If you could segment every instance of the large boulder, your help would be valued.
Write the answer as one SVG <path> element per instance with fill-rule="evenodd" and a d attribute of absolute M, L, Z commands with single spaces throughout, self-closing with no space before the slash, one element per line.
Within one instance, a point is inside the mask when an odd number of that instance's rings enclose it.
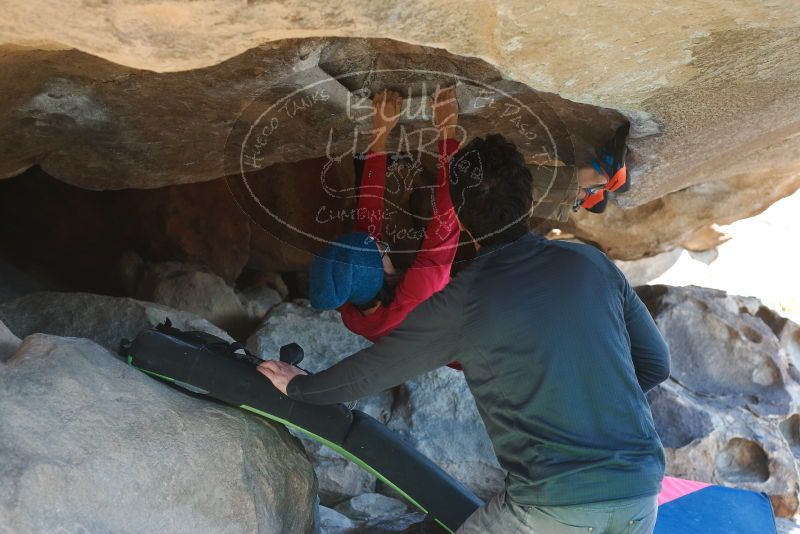
<path fill-rule="evenodd" d="M 775 172 L 770 169 L 759 170 L 705 183 L 696 184 L 635 207 L 623 208 L 611 202 L 604 214 L 598 215 L 583 211 L 576 213 L 568 222 L 558 225 L 585 241 L 598 244 L 607 254 L 616 259 L 631 260 L 660 254 L 682 244 L 694 246 L 693 240 L 712 223 L 726 224 L 759 214 L 777 201 L 796 192 L 800 186 L 800 161 L 794 166 L 787 170 L 787 176 L 781 180 L 774 180 Z M 640 181 L 648 180 L 649 176 L 641 176 Z"/>
<path fill-rule="evenodd" d="M 239 410 L 186 395 L 145 375 L 90 340 L 36 334 L 27 337 L 15 356 L 0 371 L 0 524 L 10 532 L 28 533 L 70 531 L 113 532 L 260 532 L 293 533 L 314 532 L 315 476 L 299 444 L 281 427 Z"/>
<path fill-rule="evenodd" d="M 437 84 L 453 84 L 456 76 L 465 82 L 460 88 L 461 123 L 469 137 L 499 132 L 517 142 L 533 166 L 556 160 L 571 165 L 584 158 L 626 119 L 618 112 L 565 100 L 503 77 L 491 64 L 477 58 L 458 56 L 443 50 L 384 39 L 315 38 L 286 40 L 276 45 L 260 46 L 227 61 L 203 69 L 165 74 L 136 70 L 75 50 L 39 50 L 4 47 L 0 60 L 0 72 L 16 80 L 8 87 L 0 81 L 0 89 L 14 97 L 0 113 L 16 126 L 15 143 L 3 143 L 7 150 L 0 166 L 0 177 L 11 177 L 36 164 L 60 180 L 89 189 L 149 188 L 206 181 L 252 171 L 253 182 L 263 179 L 258 191 L 249 188 L 240 201 L 248 203 L 254 191 L 270 210 L 289 213 L 288 206 L 312 216 L 304 225 L 312 225 L 322 197 L 331 203 L 346 190 L 323 191 L 320 171 L 325 164 L 344 161 L 349 169 L 346 188 L 353 187 L 352 165 L 345 156 L 368 147 L 368 137 L 353 134 L 364 129 L 365 109 L 358 91 L 398 85 L 418 99 L 430 93 Z M 406 134 L 397 129 L 390 140 L 395 147 L 402 140 L 413 150 L 423 150 L 432 140 L 419 137 L 430 124 L 430 110 L 425 114 L 411 110 L 402 119 Z M 271 133 L 269 142 L 258 142 L 257 156 L 241 161 L 251 151 L 247 135 L 273 103 L 282 127 Z M 573 174 L 562 171 L 554 187 L 542 186 L 548 193 L 547 203 L 570 205 L 563 195 L 572 189 Z M 73 135 L 102 136 L 104 143 L 68 143 Z M 175 130 L 163 127 L 164 123 L 181 124 L 181 131 L 192 133 L 175 142 Z M 142 112 L 168 92 L 171 96 L 159 106 L 159 114 Z M 417 99 L 411 105 L 425 110 L 425 102 Z M 200 203 L 213 209 L 213 196 Z M 146 206 L 137 215 L 152 218 Z M 46 157 L 33 147 L 49 147 Z M 0 140 L 12 133 L 0 128 Z M 97 82 L 115 78 L 111 86 Z M 282 98 L 288 103 L 285 112 L 280 107 Z M 289 181 L 282 179 L 287 170 L 292 175 Z M 229 195 L 215 198 L 227 203 Z"/>
<path fill-rule="evenodd" d="M 122 338 L 133 339 L 142 329 L 154 326 L 169 318 L 175 327 L 185 330 L 201 330 L 233 342 L 226 332 L 197 316 L 162 305 L 126 298 L 105 296 L 86 293 L 38 292 L 4 303 L 0 303 L 0 318 L 16 336 L 23 338 L 34 333 L 45 333 L 60 336 L 88 338 L 115 352 Z"/>
<path fill-rule="evenodd" d="M 663 131 L 663 135 L 639 140 L 635 146 L 651 179 L 635 196 L 639 203 L 699 183 L 760 169 L 768 158 L 773 171 L 796 162 L 793 135 L 798 92 L 797 74 L 800 45 L 794 30 L 800 23 L 800 16 L 790 0 L 783 0 L 765 9 L 757 5 L 717 2 L 710 10 L 690 0 L 678 0 L 667 13 L 652 4 L 630 2 L 586 8 L 579 14 L 568 0 L 553 1 L 545 10 L 531 10 L 527 2 L 507 0 L 496 6 L 486 0 L 473 0 L 461 9 L 438 8 L 434 17 L 413 16 L 432 9 L 427 1 L 405 3 L 401 9 L 370 10 L 359 4 L 338 6 L 332 10 L 317 10 L 298 2 L 290 2 L 278 12 L 256 5 L 201 8 L 170 1 L 156 5 L 131 6 L 119 0 L 96 7 L 80 7 L 64 0 L 55 2 L 38 1 L 26 8 L 12 6 L 6 14 L 11 23 L 0 32 L 3 43 L 37 44 L 50 50 L 76 48 L 127 67 L 171 73 L 227 63 L 257 46 L 273 50 L 285 45 L 280 38 L 316 36 L 323 27 L 327 33 L 357 38 L 384 36 L 407 42 L 439 46 L 458 55 L 486 58 L 505 76 L 576 101 L 626 110 L 644 134 Z M 102 122 L 108 112 L 79 91 L 67 106 L 54 95 L 50 98 L 85 123 Z M 241 70 L 252 77 L 275 78 L 277 68 L 316 65 L 312 50 L 287 55 L 285 64 L 263 63 Z M 630 32 L 623 38 L 607 30 L 624 19 Z M 187 114 L 198 111 L 195 106 L 186 105 Z M 197 149 L 195 160 L 206 155 Z M 127 83 L 123 77 L 112 83 Z M 584 23 L 574 24 L 578 15 Z"/>
<path fill-rule="evenodd" d="M 297 342 L 304 350 L 304 358 L 300 365 L 311 373 L 323 370 L 346 357 L 371 345 L 368 340 L 351 332 L 344 326 L 339 312 L 334 310 L 320 311 L 313 309 L 307 299 L 298 299 L 291 302 L 284 302 L 272 308 L 258 329 L 247 341 L 247 348 L 265 359 L 274 359 L 278 357 L 280 347 L 288 343 Z M 366 399 L 360 403 L 360 408 L 383 422 L 389 417 L 388 407 L 380 395 Z"/>
<path fill-rule="evenodd" d="M 788 415 L 800 398 L 800 386 L 793 376 L 795 365 L 781 339 L 762 317 L 771 311 L 762 307 L 757 298 L 730 296 L 723 291 L 694 287 L 676 288 L 665 286 L 645 286 L 639 290 L 670 347 L 672 362 L 671 378 L 689 390 L 706 397 L 727 397 L 759 415 Z"/>
<path fill-rule="evenodd" d="M 695 287 L 644 286 L 638 289 L 669 345 L 672 359 L 670 379 L 649 393 L 649 398 L 657 428 L 667 451 L 668 473 L 676 476 L 727 485 L 739 486 L 769 494 L 777 515 L 791 517 L 798 511 L 800 443 L 800 388 L 797 353 L 793 345 L 800 336 L 800 327 L 763 307 L 756 298 L 732 296 L 721 291 Z"/>
<path fill-rule="evenodd" d="M 396 388 L 358 401 L 356 407 L 379 420 L 480 496 L 487 498 L 503 488 L 504 473 L 499 467 L 487 434 L 465 380 L 460 372 L 447 368 L 441 368 L 411 380 Z M 281 345 L 295 341 L 305 349 L 306 355 L 301 366 L 312 372 L 320 371 L 370 344 L 367 340 L 348 331 L 335 311 L 316 312 L 304 299 L 276 306 L 247 344 L 250 350 L 266 359 L 276 358 Z M 393 491 L 353 464 L 313 441 L 303 441 L 314 463 L 320 483 L 321 501 L 330 505 L 365 492 L 379 492 L 394 495 Z"/>

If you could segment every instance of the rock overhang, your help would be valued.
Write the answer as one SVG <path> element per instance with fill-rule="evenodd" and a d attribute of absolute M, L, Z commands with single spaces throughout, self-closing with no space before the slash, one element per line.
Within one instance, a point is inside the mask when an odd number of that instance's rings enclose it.
<path fill-rule="evenodd" d="M 615 198 L 611 210 L 625 215 L 580 215 L 566 228 L 582 239 L 595 243 L 616 257 L 630 259 L 654 254 L 679 244 L 691 233 L 711 223 L 753 215 L 800 186 L 798 162 L 800 124 L 796 119 L 800 92 L 798 31 L 800 16 L 791 2 L 778 2 L 770 6 L 720 5 L 711 10 L 691 0 L 683 0 L 667 8 L 646 4 L 575 8 L 560 1 L 538 9 L 513 1 L 491 6 L 481 0 L 456 7 L 411 4 L 382 11 L 368 5 L 328 5 L 316 10 L 288 1 L 277 12 L 257 3 L 203 12 L 196 7 L 167 3 L 125 7 L 112 2 L 87 12 L 66 2 L 43 6 L 37 17 L 57 6 L 84 14 L 83 19 L 64 20 L 44 33 L 24 11 L 10 13 L 17 26 L 0 30 L 0 38 L 9 43 L 31 43 L 52 53 L 78 53 L 62 49 L 73 46 L 119 63 L 113 67 L 133 66 L 159 78 L 147 100 L 164 102 L 155 108 L 165 123 L 177 124 L 179 133 L 192 138 L 191 107 L 197 97 L 216 112 L 204 117 L 206 132 L 228 128 L 230 109 L 208 95 L 209 85 L 218 85 L 205 69 L 237 64 L 229 74 L 240 111 L 258 90 L 256 81 L 280 62 L 240 60 L 283 50 L 282 65 L 301 72 L 315 66 L 328 75 L 367 62 L 373 69 L 408 65 L 400 56 L 357 54 L 387 41 L 398 49 L 422 49 L 439 68 L 455 65 L 466 72 L 517 80 L 533 89 L 542 99 L 555 98 L 595 111 L 606 105 L 612 121 L 629 119 L 633 125 L 630 148 L 633 190 Z M 29 96 L 17 109 L 62 109 L 62 119 L 96 127 L 112 145 L 116 129 L 127 129 L 123 145 L 139 152 L 132 160 L 150 155 L 154 163 L 141 165 L 142 175 L 159 176 L 172 155 L 157 148 L 177 143 L 164 131 L 135 136 L 137 121 L 104 124 L 105 110 L 88 107 L 92 100 L 57 79 L 48 90 Z M 3 175 L 19 173 L 36 155 L 49 154 L 48 172 L 63 180 L 54 167 L 72 172 L 74 183 L 91 187 L 91 179 L 81 172 L 92 168 L 131 184 L 125 187 L 149 187 L 148 180 L 121 172 L 104 157 L 85 156 L 80 166 L 71 165 L 59 153 L 62 141 L 90 143 L 92 138 L 75 134 L 39 141 L 26 158 L 3 157 Z M 223 175 L 207 142 L 193 139 L 193 157 L 169 170 L 172 184 L 214 179 Z M 170 89 L 168 80 L 170 74 L 186 75 L 183 90 Z M 612 21 L 625 21 L 626 35 L 606 31 Z M 109 74 L 108 67 L 84 64 L 83 71 Z M 596 118 L 566 126 L 582 133 Z M 139 75 L 113 75 L 98 87 Z M 35 68 L 13 78 L 16 84 L 35 75 Z M 4 60 L 23 49 L 5 46 Z M 641 232 L 619 236 L 625 230 L 641 223 Z M 302 158 L 294 142 L 286 151 Z M 4 144 L 9 147 L 22 143 L 17 137 Z M 701 209 L 694 196 L 713 209 Z M 165 9 L 172 17 L 157 17 Z M 96 34 L 86 35 L 91 24 Z"/>

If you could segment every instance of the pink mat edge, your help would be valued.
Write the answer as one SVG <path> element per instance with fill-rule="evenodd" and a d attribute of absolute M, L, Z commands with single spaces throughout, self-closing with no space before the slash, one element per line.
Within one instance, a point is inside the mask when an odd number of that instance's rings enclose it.
<path fill-rule="evenodd" d="M 663 479 L 662 486 L 662 490 L 658 496 L 658 505 L 660 506 L 671 501 L 713 485 L 708 483 L 676 478 L 667 476 Z"/>

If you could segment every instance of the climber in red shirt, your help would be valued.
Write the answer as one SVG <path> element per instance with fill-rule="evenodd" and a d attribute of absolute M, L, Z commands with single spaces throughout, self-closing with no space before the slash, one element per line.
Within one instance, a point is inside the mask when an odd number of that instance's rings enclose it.
<path fill-rule="evenodd" d="M 432 216 L 424 233 L 422 244 L 411 267 L 402 274 L 396 271 L 388 254 L 388 245 L 382 241 L 387 160 L 386 147 L 389 134 L 399 120 L 403 98 L 397 92 L 383 91 L 374 97 L 374 136 L 366 156 L 359 192 L 357 216 L 354 232 L 342 236 L 315 256 L 310 270 L 309 293 L 312 306 L 318 309 L 338 309 L 347 328 L 373 342 L 394 330 L 415 307 L 446 286 L 450 279 L 450 271 L 459 241 L 460 227 L 450 194 L 448 179 L 448 163 L 460 144 L 455 138 L 458 110 L 454 87 L 438 91 L 431 99 L 433 122 L 439 131 L 437 175 Z M 453 362 L 449 366 L 460 370 L 458 362 Z"/>

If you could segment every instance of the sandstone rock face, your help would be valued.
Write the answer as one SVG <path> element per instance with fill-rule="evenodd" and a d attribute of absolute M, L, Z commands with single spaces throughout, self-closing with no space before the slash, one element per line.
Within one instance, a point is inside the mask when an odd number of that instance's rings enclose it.
<path fill-rule="evenodd" d="M 233 342 L 227 333 L 203 319 L 189 313 L 157 304 L 131 299 L 80 293 L 37 292 L 0 305 L 0 318 L 14 334 L 21 338 L 36 333 L 43 333 L 61 336 L 88 338 L 116 353 L 121 338 L 133 339 L 142 329 L 154 326 L 169 317 L 175 327 L 186 330 L 201 330 Z"/>
<path fill-rule="evenodd" d="M 504 473 L 499 466 L 484 427 L 462 374 L 449 368 L 441 368 L 409 381 L 403 385 L 378 395 L 359 400 L 356 407 L 386 424 L 453 476 L 481 497 L 489 497 L 502 488 Z M 310 308 L 306 300 L 280 304 L 272 309 L 264 323 L 248 342 L 248 349 L 266 359 L 276 358 L 281 345 L 295 341 L 304 348 L 306 356 L 301 365 L 311 372 L 317 372 L 369 345 L 368 341 L 348 331 L 335 311 L 319 312 Z M 319 444 L 303 440 L 312 459 L 320 484 L 320 496 L 323 504 L 332 505 L 365 492 L 380 492 L 392 496 L 393 492 L 364 471 Z"/>
<path fill-rule="evenodd" d="M 0 371 L 0 523 L 9 531 L 22 533 L 67 531 L 206 532 L 313 532 L 315 485 L 313 472 L 297 442 L 283 429 L 242 411 L 187 396 L 124 364 L 104 348 L 88 340 L 35 334 L 27 338 L 15 356 Z"/>
<path fill-rule="evenodd" d="M 260 199 L 271 199 L 285 224 L 261 216 L 242 191 L 233 202 L 230 191 L 222 191 L 234 210 L 223 216 L 226 236 L 237 231 L 236 250 L 240 270 L 250 231 L 236 202 L 255 218 L 263 235 L 254 229 L 251 259 L 264 268 L 285 270 L 305 267 L 315 246 L 296 231 L 285 235 L 287 224 L 326 239 L 342 231 L 342 224 L 326 224 L 322 231 L 314 217 L 327 200 L 332 211 L 349 207 L 343 199 L 327 197 L 296 176 L 319 181 L 319 157 L 348 152 L 356 119 L 347 114 L 357 85 L 336 76 L 366 69 L 376 73 L 367 85 L 408 84 L 413 89 L 420 81 L 380 73 L 379 67 L 442 69 L 484 83 L 504 94 L 494 106 L 478 107 L 481 89 L 464 89 L 459 96 L 469 137 L 499 130 L 519 143 L 528 158 L 539 185 L 534 190 L 538 216 L 562 220 L 575 193 L 571 167 L 542 167 L 540 163 L 559 160 L 569 164 L 584 161 L 596 145 L 602 144 L 624 117 L 610 110 L 576 103 L 505 80 L 488 64 L 439 51 L 383 40 L 314 40 L 288 41 L 262 46 L 216 66 L 190 72 L 159 75 L 127 69 L 75 51 L 8 50 L 1 65 L 15 85 L 6 92 L 17 96 L 8 121 L 19 125 L 5 133 L 9 136 L 2 162 L 10 176 L 36 163 L 60 180 L 89 188 L 153 187 L 208 180 L 237 172 L 235 154 L 225 153 L 253 122 L 259 103 L 277 99 L 291 89 L 321 82 L 331 85 L 328 100 L 305 113 L 292 115 L 291 126 L 275 134 L 251 176 Z M 712 223 L 752 215 L 799 186 L 796 160 L 786 161 L 790 148 L 763 150 L 740 165 L 701 183 L 686 167 L 686 154 L 651 155 L 633 141 L 633 153 L 664 160 L 658 164 L 649 161 L 632 174 L 638 186 L 618 199 L 629 209 L 616 208 L 604 215 L 580 214 L 568 228 L 582 239 L 598 243 L 614 257 L 629 259 L 654 254 L 686 240 L 695 231 Z M 536 134 L 547 142 L 527 147 L 508 116 L 509 97 L 527 105 L 547 128 Z M 202 256 L 210 244 L 194 238 L 194 227 L 174 214 L 165 229 L 178 236 L 185 256 Z M 193 133 L 190 149 L 174 141 L 164 123 L 180 124 Z M 173 205 L 185 195 L 208 197 L 210 187 L 169 191 L 162 203 Z M 150 210 L 132 210 L 130 227 L 161 222 Z M 171 95 L 159 113 L 141 113 L 166 91 Z M 200 201 L 194 218 L 210 217 L 215 205 Z M 236 271 L 236 262 L 229 260 L 217 271 L 228 280 Z M 354 178 L 349 170 L 337 187 L 351 188 Z M 644 123 L 633 114 L 639 133 L 652 130 Z M 672 159 L 680 158 L 682 172 L 674 177 Z M 165 246 L 157 241 L 149 247 L 162 257 Z M 412 130 L 424 123 L 412 120 L 404 126 Z M 88 141 L 79 145 L 67 142 L 77 136 Z M 312 191 L 314 201 L 298 202 Z M 43 161 L 41 146 L 51 147 Z M 90 142 L 97 135 L 103 137 L 103 144 Z M 307 254 L 298 256 L 291 244 Z M 251 65 L 262 74 L 253 76 Z"/>
<path fill-rule="evenodd" d="M 720 225 L 713 224 L 707 227 L 701 228 L 694 232 L 687 240 L 682 243 L 682 247 L 693 252 L 704 252 L 714 249 L 725 242 L 730 240 L 730 236 L 721 231 Z"/>
<path fill-rule="evenodd" d="M 35 164 L 60 180 L 89 189 L 147 188 L 202 181 L 241 173 L 256 181 L 277 173 L 264 170 L 273 164 L 311 162 L 323 156 L 330 163 L 368 147 L 370 122 L 363 95 L 383 87 L 398 87 L 409 95 L 409 108 L 390 140 L 390 146 L 418 151 L 433 143 L 427 97 L 436 85 L 459 83 L 460 121 L 466 138 L 499 132 L 517 143 L 533 167 L 556 161 L 570 165 L 583 160 L 626 119 L 612 110 L 575 103 L 504 78 L 493 66 L 481 60 L 385 39 L 313 39 L 266 44 L 212 67 L 193 71 L 161 74 L 131 69 L 76 51 L 6 49 L 0 66 L 15 83 L 6 89 L 15 96 L 5 112 L 12 129 L 0 132 L 0 139 L 8 138 L 0 163 L 0 176 L 12 176 Z M 543 184 L 534 188 L 538 216 L 560 218 L 575 196 L 574 176 L 567 167 L 549 167 Z M 287 204 L 273 201 L 275 193 L 302 209 L 306 204 L 290 200 L 313 191 L 299 179 L 289 183 L 278 181 L 262 187 L 274 193 L 261 196 L 271 210 Z M 261 132 L 264 120 L 277 121 L 265 143 L 250 132 Z M 164 102 L 156 112 L 142 113 L 156 99 Z M 239 203 L 247 203 L 252 189 L 247 186 Z M 76 136 L 87 140 L 83 143 L 71 143 Z M 42 146 L 50 148 L 43 158 Z M 177 132 L 191 132 L 187 138 Z"/>
<path fill-rule="evenodd" d="M 650 286 L 638 288 L 670 347 L 672 362 L 671 378 L 650 393 L 649 398 L 658 430 L 667 451 L 668 473 L 675 476 L 752 489 L 769 494 L 777 515 L 789 517 L 798 511 L 798 459 L 798 432 L 800 416 L 796 411 L 800 397 L 798 362 L 789 339 L 797 339 L 800 327 L 764 308 L 756 298 L 730 296 L 720 291 L 691 287 Z"/>
<path fill-rule="evenodd" d="M 692 0 L 673 1 L 668 10 L 653 2 L 627 2 L 578 9 L 566 0 L 533 9 L 524 1 L 446 3 L 412 2 L 386 10 L 367 2 L 329 3 L 322 10 L 294 1 L 273 5 L 189 5 L 170 1 L 136 6 L 113 0 L 97 7 L 60 0 L 10 6 L 6 14 L 10 23 L 0 28 L 0 42 L 6 43 L 0 60 L 7 102 L 4 116 L 15 136 L 3 143 L 2 176 L 14 175 L 38 161 L 58 179 L 95 188 L 183 183 L 223 176 L 219 149 L 233 119 L 265 85 L 288 73 L 323 71 L 334 78 L 344 69 L 370 70 L 374 73 L 342 81 L 339 94 L 385 82 L 377 71 L 409 66 L 455 71 L 482 80 L 514 79 L 534 89 L 593 106 L 619 110 L 633 122 L 631 169 L 636 186 L 617 201 L 626 208 L 650 206 L 628 216 L 635 223 L 659 221 L 658 248 L 709 224 L 708 215 L 696 209 L 674 221 L 653 202 L 690 187 L 696 195 L 709 183 L 728 210 L 721 216 L 739 218 L 756 212 L 788 188 L 797 188 L 799 128 L 796 119 L 800 93 L 799 12 L 792 0 L 780 0 L 767 6 L 718 2 L 711 6 Z M 293 159 L 317 139 L 300 129 L 287 137 L 279 152 Z M 778 186 L 767 198 L 741 190 L 741 184 L 762 182 Z M 575 113 L 556 107 L 565 124 L 579 125 L 579 132 L 598 122 L 568 118 Z M 409 61 L 407 51 L 414 45 L 442 46 L 449 50 L 421 48 L 420 61 Z M 619 238 L 603 235 L 599 242 L 609 251 L 626 245 Z M 160 128 L 149 127 L 140 109 L 152 110 Z M 613 228 L 614 218 L 596 217 L 595 227 Z M 652 243 L 623 257 L 656 253 Z M 326 106 L 316 117 L 322 125 L 336 107 Z M 607 31 L 625 19 L 628 34 Z M 175 130 L 192 143 L 173 142 Z M 385 47 L 382 37 L 405 41 Z"/>

